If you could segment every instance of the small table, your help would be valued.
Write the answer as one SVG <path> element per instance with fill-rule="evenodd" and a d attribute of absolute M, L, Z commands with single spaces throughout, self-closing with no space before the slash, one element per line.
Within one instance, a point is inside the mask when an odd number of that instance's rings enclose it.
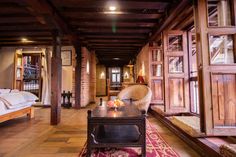
<path fill-rule="evenodd" d="M 88 118 L 87 141 L 87 156 L 90 157 L 92 148 L 99 148 L 112 147 L 116 148 L 127 147 L 142 147 L 142 156 L 145 157 L 146 155 L 146 120 L 145 111 L 140 111 L 132 104 L 126 104 L 125 106 L 121 107 L 116 110 L 105 106 L 98 106 L 93 110 L 88 110 Z"/>

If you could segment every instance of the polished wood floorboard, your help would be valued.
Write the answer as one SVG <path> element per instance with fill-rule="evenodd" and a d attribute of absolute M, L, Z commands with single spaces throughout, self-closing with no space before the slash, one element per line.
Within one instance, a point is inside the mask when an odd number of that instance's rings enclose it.
<path fill-rule="evenodd" d="M 91 105 L 84 109 L 77 110 L 73 109 L 62 109 L 62 120 L 59 126 L 49 126 L 50 114 L 50 108 L 37 108 L 35 111 L 35 119 L 29 120 L 25 117 L 23 117 L 5 122 L 0 123 L 0 157 L 77 157 L 84 144 L 86 140 L 87 120 L 86 122 L 87 114 L 87 110 L 95 105 Z M 195 152 L 187 145 L 172 133 L 164 126 L 154 118 L 152 116 L 148 116 L 149 121 L 153 124 L 161 135 L 174 150 L 182 157 L 198 157 L 198 154 Z"/>

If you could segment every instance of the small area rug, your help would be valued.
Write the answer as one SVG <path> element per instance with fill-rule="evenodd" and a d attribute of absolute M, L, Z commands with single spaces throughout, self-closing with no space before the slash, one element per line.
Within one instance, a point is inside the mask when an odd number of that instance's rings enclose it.
<path fill-rule="evenodd" d="M 146 128 L 146 157 L 180 157 L 170 146 L 160 135 L 157 131 L 152 125 L 151 127 L 150 121 L 149 123 L 147 119 Z M 92 154 L 91 157 L 139 157 L 141 153 L 141 148 L 120 148 L 122 149 L 114 148 L 105 148 L 103 149 L 98 149 L 92 150 Z M 85 157 L 87 149 L 86 144 L 85 144 L 79 155 L 79 157 Z"/>

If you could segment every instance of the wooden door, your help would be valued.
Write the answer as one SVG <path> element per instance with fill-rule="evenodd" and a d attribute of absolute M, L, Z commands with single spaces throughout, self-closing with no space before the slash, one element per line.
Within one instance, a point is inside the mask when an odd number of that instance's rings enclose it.
<path fill-rule="evenodd" d="M 188 69 L 188 62 L 187 41 L 187 37 L 186 32 L 180 31 L 175 31 L 171 30 L 173 31 L 165 31 L 163 35 L 164 39 L 163 38 L 164 44 L 164 60 L 165 66 L 164 66 L 165 88 L 165 111 L 168 112 L 188 112 L 189 110 L 189 90 Z"/>
<path fill-rule="evenodd" d="M 236 1 L 231 0 L 219 1 L 214 1 L 215 5 L 212 5 L 212 1 L 204 1 L 202 0 L 194 2 L 195 22 L 197 45 L 198 76 L 199 90 L 200 113 L 201 127 L 201 131 L 206 133 L 206 135 L 223 136 L 236 136 L 236 33 L 236 9 L 235 11 Z M 214 18 L 219 17 L 221 18 Z"/>
<path fill-rule="evenodd" d="M 154 46 L 149 48 L 149 52 L 150 68 L 150 85 L 152 92 L 152 98 L 151 103 L 154 104 L 164 104 L 164 91 L 163 70 L 163 51 L 161 47 L 158 47 Z"/>

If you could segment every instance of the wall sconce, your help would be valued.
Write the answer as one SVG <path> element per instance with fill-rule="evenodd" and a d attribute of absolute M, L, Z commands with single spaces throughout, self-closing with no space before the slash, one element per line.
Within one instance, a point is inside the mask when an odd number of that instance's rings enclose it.
<path fill-rule="evenodd" d="M 87 74 L 91 73 L 90 72 L 89 60 L 87 60 L 86 69 Z"/>
<path fill-rule="evenodd" d="M 124 78 L 127 79 L 129 79 L 129 75 L 127 71 L 124 73 Z"/>
<path fill-rule="evenodd" d="M 105 79 L 105 73 L 102 71 L 100 75 L 100 79 Z"/>
<path fill-rule="evenodd" d="M 145 76 L 145 65 L 143 60 L 142 63 L 141 67 L 142 71 L 142 74 L 140 75 Z"/>

